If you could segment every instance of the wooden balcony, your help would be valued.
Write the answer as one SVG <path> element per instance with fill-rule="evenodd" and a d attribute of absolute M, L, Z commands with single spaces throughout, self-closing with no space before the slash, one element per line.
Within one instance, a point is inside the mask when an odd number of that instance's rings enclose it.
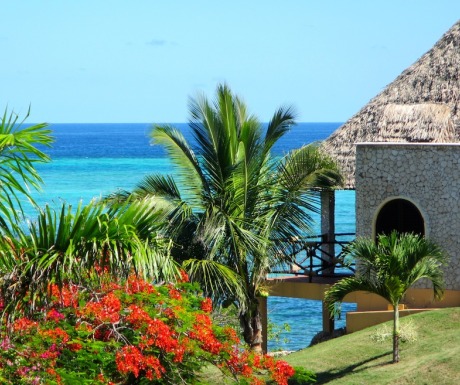
<path fill-rule="evenodd" d="M 346 259 L 346 247 L 355 237 L 355 233 L 339 233 L 334 235 L 332 239 L 329 240 L 327 235 L 320 235 L 307 237 L 300 239 L 293 239 L 288 241 L 283 252 L 285 263 L 270 272 L 269 279 L 296 277 L 304 277 L 304 280 L 310 283 L 316 282 L 333 283 L 341 278 L 354 275 L 355 271 L 355 266 L 354 261 Z"/>

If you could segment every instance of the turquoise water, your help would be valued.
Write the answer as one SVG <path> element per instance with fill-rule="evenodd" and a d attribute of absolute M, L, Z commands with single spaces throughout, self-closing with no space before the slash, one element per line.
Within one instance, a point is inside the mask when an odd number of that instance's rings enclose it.
<path fill-rule="evenodd" d="M 273 322 L 277 327 L 282 328 L 283 323 L 288 323 L 290 327 L 290 332 L 281 332 L 279 341 L 268 341 L 268 347 L 269 351 L 278 350 L 297 350 L 308 346 L 311 340 L 316 334 L 322 330 L 322 306 L 321 301 L 291 298 L 277 297 L 268 297 L 268 306 L 269 322 Z M 336 233 L 355 233 L 355 194 L 354 190 L 343 190 L 336 192 Z M 346 312 L 356 310 L 356 304 L 352 303 L 344 303 L 342 306 L 342 314 L 340 319 L 336 319 L 335 326 L 337 328 L 345 327 Z M 321 232 L 318 230 L 317 235 Z M 287 342 L 283 340 L 287 338 Z"/>
<path fill-rule="evenodd" d="M 146 175 L 152 172 L 168 173 L 171 169 L 170 161 L 166 158 L 146 158 L 142 159 L 136 158 L 65 158 L 55 158 L 51 164 L 41 165 L 37 168 L 44 181 L 43 191 L 34 195 L 41 205 L 54 202 L 58 198 L 74 204 L 80 201 L 87 203 L 93 198 L 104 196 L 118 189 L 130 189 Z"/>
<path fill-rule="evenodd" d="M 52 162 L 38 167 L 40 173 L 44 181 L 44 187 L 42 193 L 34 193 L 34 197 L 41 206 L 47 204 L 58 206 L 62 200 L 75 205 L 81 201 L 86 204 L 93 198 L 101 197 L 118 189 L 130 189 L 144 176 L 152 172 L 171 173 L 173 168 L 160 147 L 150 145 L 148 135 L 150 124 L 54 124 L 50 126 L 56 139 L 52 148 L 46 150 L 52 158 Z M 290 350 L 297 350 L 308 346 L 313 336 L 321 330 L 321 303 L 317 301 L 275 297 L 270 297 L 268 301 L 269 321 L 278 326 L 288 322 L 292 331 L 281 334 L 281 340 L 288 338 L 288 343 L 269 341 L 269 350 L 285 349 Z M 275 151 L 280 155 L 303 144 L 324 139 L 340 125 L 340 123 L 302 123 L 293 128 L 276 146 Z M 336 233 L 355 233 L 354 191 L 338 191 L 336 195 Z M 183 124 L 175 125 L 182 130 L 187 138 L 191 139 L 187 126 Z M 343 306 L 344 311 L 352 310 L 356 307 L 352 304 Z M 337 327 L 344 326 L 344 319 L 337 322 Z M 32 219 L 35 214 L 31 208 L 28 213 Z"/>

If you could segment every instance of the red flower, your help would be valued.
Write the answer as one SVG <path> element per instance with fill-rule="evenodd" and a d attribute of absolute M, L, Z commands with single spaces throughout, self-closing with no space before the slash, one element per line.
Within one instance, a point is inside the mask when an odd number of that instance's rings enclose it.
<path fill-rule="evenodd" d="M 132 275 L 128 277 L 128 279 L 126 283 L 126 292 L 129 294 L 143 293 L 148 294 L 156 293 L 156 290 L 153 284 L 147 282 L 139 277 Z"/>
<path fill-rule="evenodd" d="M 19 332 L 22 334 L 30 332 L 32 329 L 36 329 L 38 325 L 38 323 L 30 320 L 24 317 L 14 321 L 13 326 L 13 331 L 15 332 Z"/>
<path fill-rule="evenodd" d="M 50 338 L 52 341 L 61 343 L 61 342 L 65 343 L 69 341 L 70 338 L 67 332 L 62 329 L 58 327 L 53 329 L 47 330 L 40 330 L 39 334 L 44 337 Z"/>
<path fill-rule="evenodd" d="M 169 288 L 169 294 L 170 298 L 178 300 L 181 300 L 182 298 L 180 291 L 175 288 L 174 286 L 170 285 Z"/>
<path fill-rule="evenodd" d="M 141 364 L 143 360 L 143 356 L 139 349 L 133 346 L 126 346 L 121 349 L 121 351 L 117 353 L 116 358 L 116 362 L 117 368 L 120 372 L 124 374 L 133 373 L 136 378 L 138 377 L 141 369 Z"/>
<path fill-rule="evenodd" d="M 54 322 L 58 322 L 65 319 L 65 315 L 53 308 L 46 314 L 46 319 L 56 321 Z"/>
<path fill-rule="evenodd" d="M 58 303 L 62 306 L 67 307 L 78 307 L 78 287 L 75 285 L 66 285 L 61 288 L 54 284 L 50 284 L 50 291 L 52 296 L 58 299 Z"/>
<path fill-rule="evenodd" d="M 67 346 L 68 349 L 75 352 L 81 350 L 83 346 L 81 345 L 83 344 L 77 343 L 68 343 Z"/>
<path fill-rule="evenodd" d="M 212 322 L 208 315 L 204 314 L 197 314 L 195 323 L 194 327 L 194 331 L 190 332 L 190 337 L 200 342 L 202 349 L 209 352 L 213 354 L 219 354 L 222 348 L 223 348 L 223 344 L 217 339 L 212 328 Z"/>
<path fill-rule="evenodd" d="M 99 301 L 101 302 L 88 302 L 85 307 L 81 312 L 81 314 L 88 317 L 92 317 L 101 322 L 115 323 L 119 321 L 120 317 L 119 311 L 121 310 L 121 303 L 117 296 L 112 292 L 110 292 Z"/>
<path fill-rule="evenodd" d="M 201 306 L 201 310 L 205 311 L 203 312 L 211 313 L 212 311 L 212 300 L 209 298 L 205 298 L 201 303 L 200 308 Z"/>
<path fill-rule="evenodd" d="M 240 340 L 238 336 L 236 331 L 233 328 L 229 327 L 225 327 L 224 330 L 224 332 L 227 338 L 227 341 L 232 345 L 236 345 L 240 343 Z"/>
<path fill-rule="evenodd" d="M 158 358 L 151 356 L 144 356 L 140 350 L 134 346 L 124 346 L 116 356 L 116 362 L 117 368 L 121 373 L 126 374 L 132 373 L 137 379 L 143 370 L 147 379 L 151 380 L 156 379 L 160 379 L 165 371 Z"/>
<path fill-rule="evenodd" d="M 273 379 L 277 382 L 278 385 L 288 385 L 288 381 L 287 380 L 294 375 L 295 371 L 294 370 L 287 362 L 279 360 L 280 361 L 276 361 L 274 370 L 272 371 L 272 375 Z"/>
<path fill-rule="evenodd" d="M 183 283 L 189 282 L 189 277 L 187 273 L 183 270 L 180 271 L 181 278 L 180 282 L 185 282 Z"/>
<path fill-rule="evenodd" d="M 24 317 L 0 328 L 0 348 L 4 350 L 14 350 L 23 361 L 13 362 L 9 353 L 0 357 L 0 370 L 4 377 L 11 375 L 14 380 L 28 381 L 33 374 L 38 379 L 45 377 L 55 384 L 63 383 L 55 369 L 65 374 L 79 372 L 87 382 L 110 385 L 124 381 L 123 376 L 132 376 L 141 381 L 163 381 L 167 371 L 168 382 L 180 382 L 189 377 L 192 383 L 194 371 L 206 362 L 212 362 L 228 374 L 246 377 L 247 384 L 258 385 L 265 383 L 256 377 L 258 372 L 267 370 L 273 380 L 279 385 L 287 385 L 287 379 L 295 372 L 286 362 L 279 362 L 268 356 L 258 356 L 241 350 L 240 342 L 235 330 L 214 324 L 211 317 L 212 301 L 197 294 L 196 288 L 188 285 L 176 286 L 169 284 L 159 288 L 133 275 L 126 281 L 114 279 L 113 285 L 107 279 L 101 287 L 90 286 L 85 288 L 65 284 L 61 289 L 54 285 L 49 286 L 54 300 L 47 312 L 37 314 L 38 323 Z M 102 355 L 100 373 L 83 373 L 85 369 L 79 366 L 80 359 L 92 353 Z M 57 360 L 65 348 L 66 360 Z M 49 328 L 53 321 L 62 327 Z M 61 314 L 60 308 L 67 307 Z M 183 273 L 182 280 L 188 279 Z"/>
<path fill-rule="evenodd" d="M 131 323 L 134 327 L 139 328 L 142 326 L 148 325 L 152 320 L 152 319 L 148 313 L 138 306 L 136 305 L 130 305 L 128 309 L 130 310 L 130 312 L 126 318 L 127 321 Z"/>

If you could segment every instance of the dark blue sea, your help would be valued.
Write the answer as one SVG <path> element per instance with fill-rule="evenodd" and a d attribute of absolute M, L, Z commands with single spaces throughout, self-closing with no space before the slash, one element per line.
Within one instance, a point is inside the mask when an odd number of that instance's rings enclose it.
<path fill-rule="evenodd" d="M 51 162 L 37 167 L 44 181 L 43 192 L 33 194 L 40 206 L 47 204 L 58 207 L 63 200 L 76 206 L 81 201 L 87 204 L 91 199 L 103 196 L 118 189 L 130 189 L 147 174 L 155 172 L 168 173 L 172 172 L 172 167 L 162 148 L 150 145 L 148 135 L 152 124 L 82 124 L 50 124 L 56 142 L 46 151 L 52 158 Z M 269 320 L 276 327 L 289 323 L 291 331 L 281 333 L 280 341 L 269 341 L 269 350 L 297 350 L 308 346 L 313 336 L 321 330 L 321 303 L 317 301 L 271 297 L 268 302 Z M 279 142 L 275 148 L 275 153 L 281 155 L 304 144 L 322 140 L 331 134 L 342 123 L 300 123 L 292 128 Z M 355 233 L 355 214 L 354 191 L 338 191 L 336 197 L 336 233 Z M 187 124 L 172 124 L 184 132 L 185 137 L 191 138 Z M 344 304 L 343 311 L 354 310 L 355 304 Z M 337 327 L 344 326 L 345 314 L 343 320 L 336 322 Z M 35 215 L 32 211 L 28 211 L 31 218 Z"/>

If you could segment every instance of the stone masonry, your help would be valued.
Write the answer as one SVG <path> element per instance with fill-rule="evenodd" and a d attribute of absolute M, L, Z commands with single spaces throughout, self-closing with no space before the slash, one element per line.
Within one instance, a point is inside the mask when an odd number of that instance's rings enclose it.
<path fill-rule="evenodd" d="M 375 237 L 375 222 L 378 214 L 383 205 L 393 199 L 406 199 L 416 206 L 424 219 L 425 231 L 425 236 L 440 245 L 450 256 L 449 264 L 445 269 L 446 290 L 460 290 L 460 144 L 454 144 L 364 143 L 358 143 L 357 147 L 356 162 L 356 231 L 358 237 Z M 426 282 L 417 287 L 431 287 Z"/>

